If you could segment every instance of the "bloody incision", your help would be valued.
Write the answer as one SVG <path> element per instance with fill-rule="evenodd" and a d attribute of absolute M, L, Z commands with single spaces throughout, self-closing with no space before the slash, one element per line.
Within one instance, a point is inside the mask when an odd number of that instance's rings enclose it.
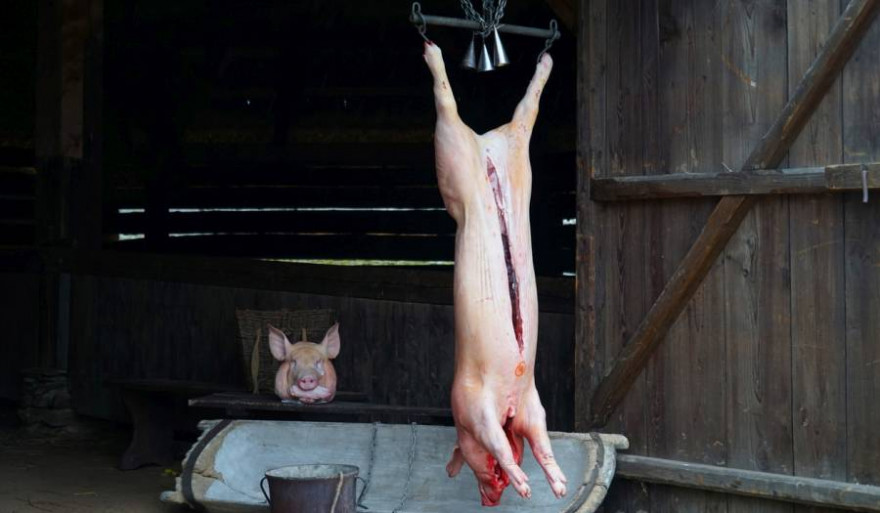
<path fill-rule="evenodd" d="M 524 345 L 522 333 L 522 318 L 520 308 L 518 282 L 511 255 L 508 228 L 504 206 L 504 201 L 495 166 L 487 155 L 487 173 L 493 193 L 500 224 L 500 228 L 508 279 L 508 286 L 511 304 L 511 314 L 514 331 L 520 352 L 524 351 Z"/>
<path fill-rule="evenodd" d="M 481 497 L 481 504 L 484 506 L 497 506 L 504 490 L 509 484 L 509 477 L 495 458 L 490 454 L 486 455 L 487 463 L 487 469 L 492 477 L 487 490 L 482 486 L 480 487 Z M 504 431 L 511 447 L 516 464 L 519 465 L 522 463 L 523 453 L 521 441 L 518 443 L 511 426 L 512 418 L 509 418 L 504 427 Z"/>

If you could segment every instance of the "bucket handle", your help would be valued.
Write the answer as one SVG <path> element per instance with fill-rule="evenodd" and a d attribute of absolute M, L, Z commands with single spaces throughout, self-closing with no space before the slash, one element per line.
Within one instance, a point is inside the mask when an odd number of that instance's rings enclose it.
<path fill-rule="evenodd" d="M 370 508 L 362 504 L 363 497 L 367 489 L 367 481 L 363 477 L 357 476 L 355 480 L 362 481 L 363 487 L 360 493 L 357 498 L 357 506 L 365 510 Z M 271 501 L 267 492 L 263 484 L 268 480 L 265 475 L 260 482 L 260 488 L 265 498 L 267 503 L 271 506 Z"/>
<path fill-rule="evenodd" d="M 368 507 L 363 505 L 362 502 L 364 496 L 367 490 L 367 480 L 360 476 L 356 476 L 356 481 L 362 481 L 363 487 L 360 493 L 357 497 L 357 501 L 356 506 L 364 510 L 370 509 Z"/>
<path fill-rule="evenodd" d="M 267 477 L 265 476 L 261 479 L 260 484 L 260 488 L 268 504 L 271 506 L 271 502 L 268 494 L 264 487 L 264 483 L 267 481 Z"/>

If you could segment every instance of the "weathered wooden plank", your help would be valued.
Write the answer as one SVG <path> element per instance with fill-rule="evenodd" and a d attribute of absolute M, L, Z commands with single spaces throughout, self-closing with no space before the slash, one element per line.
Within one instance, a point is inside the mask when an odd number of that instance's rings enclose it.
<path fill-rule="evenodd" d="M 245 412 L 258 412 L 262 411 L 321 414 L 344 415 L 378 414 L 411 416 L 416 417 L 452 417 L 450 408 L 408 406 L 393 404 L 381 404 L 366 402 L 359 402 L 333 401 L 329 403 L 308 405 L 299 403 L 284 403 L 274 396 L 244 394 L 238 393 L 218 393 L 188 400 L 190 407 L 230 409 Z"/>
<path fill-rule="evenodd" d="M 631 343 L 627 345 L 612 369 L 600 385 L 594 398 L 592 411 L 595 425 L 604 425 L 611 413 L 640 373 L 650 356 L 697 288 L 756 200 L 749 196 L 727 196 L 719 202 L 700 236 L 650 311 Z M 743 165 L 744 169 L 773 168 L 779 165 L 787 149 L 831 85 L 880 10 L 880 0 L 854 0 L 837 23 L 825 46 L 798 87 L 774 125 Z"/>
<path fill-rule="evenodd" d="M 368 186 L 360 187 L 339 186 L 334 188 L 290 187 L 268 187 L 262 188 L 240 187 L 217 187 L 168 191 L 167 208 L 256 208 L 279 207 L 317 208 L 340 207 L 354 208 L 363 207 L 430 208 L 443 208 L 442 199 L 435 186 L 397 187 Z M 113 202 L 120 207 L 133 208 L 146 208 L 148 195 L 144 189 L 117 189 L 114 193 Z"/>
<path fill-rule="evenodd" d="M 880 423 L 880 410 L 877 406 L 880 389 L 880 310 L 880 206 L 875 195 L 868 204 L 862 203 L 862 194 L 846 194 L 844 202 L 845 299 L 846 409 L 846 427 L 840 426 L 842 419 L 837 419 L 837 433 L 841 436 L 846 432 L 846 465 L 847 481 L 880 486 L 880 466 L 878 462 L 880 443 L 877 428 Z M 880 110 L 880 92 L 877 87 L 880 82 L 880 26 L 874 25 L 845 72 L 843 79 L 843 141 L 844 163 L 854 163 L 878 160 L 880 156 L 880 126 L 877 115 Z M 842 464 L 837 464 L 833 470 L 841 470 Z"/>
<path fill-rule="evenodd" d="M 605 168 L 602 164 L 605 155 L 604 128 L 605 58 L 606 0 L 579 0 L 578 11 L 577 84 L 577 202 L 576 259 L 575 338 L 575 431 L 586 431 L 589 426 L 589 401 L 602 373 L 603 357 L 597 332 L 597 317 L 600 306 L 598 292 L 602 287 L 597 269 L 602 257 L 599 241 L 599 209 L 590 199 L 591 185 L 595 169 Z"/>
<path fill-rule="evenodd" d="M 603 170 L 608 176 L 643 175 L 656 159 L 657 124 L 655 119 L 657 50 L 656 0 L 606 1 L 607 59 L 605 63 L 606 107 L 595 115 L 604 123 L 596 130 L 604 130 L 608 167 Z M 601 294 L 604 299 L 597 332 L 597 342 L 600 356 L 605 362 L 614 356 L 644 315 L 651 298 L 647 297 L 646 206 L 641 204 L 613 206 L 604 210 L 597 231 L 601 234 L 603 259 L 597 271 L 603 273 Z M 638 380 L 610 423 L 609 431 L 626 435 L 630 442 L 630 450 L 643 454 L 647 452 L 647 436 L 644 412 L 647 406 L 646 379 Z M 603 506 L 610 511 L 636 511 L 649 509 L 647 490 L 631 482 L 619 482 Z"/>
<path fill-rule="evenodd" d="M 625 454 L 618 454 L 617 459 L 617 472 L 619 476 L 642 481 L 765 499 L 793 502 L 816 506 L 832 507 L 855 511 L 880 511 L 880 487 L 754 471 Z M 760 511 L 767 511 L 766 507 Z"/>
<path fill-rule="evenodd" d="M 793 467 L 788 470 L 798 476 L 846 481 L 846 431 L 841 419 L 846 419 L 845 374 L 845 313 L 842 197 L 825 194 L 808 197 L 791 197 L 789 206 L 791 290 L 791 419 L 793 451 Z M 789 154 L 790 166 L 818 165 L 842 162 L 841 89 L 839 81 L 831 89 Z M 802 76 L 822 46 L 840 12 L 839 2 L 808 1 L 801 5 L 789 4 L 789 76 Z M 817 508 L 798 506 L 797 513 L 817 513 Z"/>
<path fill-rule="evenodd" d="M 825 167 L 825 174 L 828 188 L 835 191 L 842 190 L 861 191 L 866 184 L 868 189 L 880 188 L 880 163 L 872 162 L 867 162 L 858 164 L 844 164 Z M 863 181 L 863 170 L 867 171 Z"/>
<path fill-rule="evenodd" d="M 817 167 L 805 169 L 781 170 L 777 172 L 755 173 L 751 172 L 699 173 L 683 173 L 638 177 L 603 178 L 594 180 L 592 189 L 594 201 L 623 201 L 653 199 L 724 196 L 733 195 L 802 194 L 814 194 L 827 192 L 828 188 L 824 168 Z"/>
<path fill-rule="evenodd" d="M 862 164 L 847 164 L 821 167 L 807 167 L 772 170 L 759 170 L 747 172 L 666 174 L 650 176 L 625 176 L 594 179 L 591 187 L 593 201 L 621 201 L 655 199 L 739 195 L 802 194 L 819 194 L 828 192 L 863 189 Z M 867 185 L 870 190 L 880 188 L 880 163 L 866 163 L 863 168 L 867 170 Z"/>
<path fill-rule="evenodd" d="M 790 283 L 788 272 L 789 259 L 788 199 L 784 197 L 761 198 L 730 240 L 719 260 L 722 267 L 725 353 L 716 370 L 727 374 L 724 397 L 726 428 L 718 440 L 726 445 L 723 462 L 730 467 L 769 472 L 790 472 L 792 465 L 791 420 L 790 411 L 791 357 L 789 311 Z M 738 170 L 784 106 L 787 98 L 786 0 L 772 0 L 764 3 L 732 2 L 720 7 L 723 41 L 722 110 L 719 114 L 724 125 L 722 162 Z M 728 497 L 728 513 L 791 513 L 791 505 L 769 503 L 750 498 Z"/>
<path fill-rule="evenodd" d="M 723 276 L 717 269 L 707 280 L 669 332 L 668 342 L 648 367 L 650 407 L 646 421 L 650 430 L 650 455 L 710 463 L 726 457 L 724 413 L 725 374 L 712 368 L 709 362 L 723 361 L 724 344 Z M 664 2 L 660 10 L 661 42 L 661 89 L 663 93 L 659 113 L 662 156 L 659 167 L 679 173 L 689 173 L 717 166 L 722 158 L 722 123 L 717 109 L 721 96 L 721 28 L 716 5 L 695 1 Z M 656 297 L 697 235 L 711 208 L 708 201 L 684 202 L 670 201 L 659 206 L 661 214 L 652 218 L 655 257 L 652 262 L 652 296 Z M 727 511 L 727 501 L 723 497 L 701 491 L 682 490 L 661 486 L 650 486 L 650 511 L 721 512 Z"/>
<path fill-rule="evenodd" d="M 277 232 L 302 233 L 332 233 L 423 234 L 427 233 L 450 234 L 455 233 L 455 224 L 445 210 L 431 210 L 367 211 L 268 211 L 232 212 L 226 211 L 183 213 L 177 212 L 169 214 L 169 222 L 173 233 L 238 232 L 270 233 Z M 112 228 L 119 233 L 144 233 L 146 220 L 142 213 L 128 213 L 117 216 Z M 557 223 L 557 232 L 562 231 L 561 218 Z M 4 211 L 3 204 L 0 204 L 0 216 Z"/>
<path fill-rule="evenodd" d="M 372 259 L 422 260 L 431 261 L 452 261 L 454 256 L 453 235 L 376 235 L 288 234 L 257 234 L 251 235 L 217 234 L 171 237 L 160 246 L 165 252 L 259 258 L 310 258 L 367 260 Z M 157 247 L 144 238 L 114 243 L 113 248 L 124 251 L 142 251 Z"/>

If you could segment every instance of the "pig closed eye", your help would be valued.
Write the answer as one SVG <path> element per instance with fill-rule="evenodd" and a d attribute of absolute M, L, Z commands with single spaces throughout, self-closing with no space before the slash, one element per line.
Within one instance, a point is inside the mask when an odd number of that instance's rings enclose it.
<path fill-rule="evenodd" d="M 297 361 L 295 360 L 291 360 L 290 363 L 291 369 L 295 369 L 297 366 Z"/>
<path fill-rule="evenodd" d="M 324 368 L 323 363 L 322 361 L 318 361 L 315 366 L 319 375 L 323 376 L 324 374 Z"/>

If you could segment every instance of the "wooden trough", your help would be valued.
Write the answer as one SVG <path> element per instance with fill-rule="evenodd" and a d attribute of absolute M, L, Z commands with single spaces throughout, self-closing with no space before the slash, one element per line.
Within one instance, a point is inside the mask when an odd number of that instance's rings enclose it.
<path fill-rule="evenodd" d="M 267 511 L 268 507 L 258 485 L 266 470 L 289 465 L 327 463 L 356 465 L 367 484 L 359 486 L 360 508 L 372 513 L 411 512 L 483 511 L 475 478 L 465 469 L 454 479 L 447 478 L 445 466 L 456 437 L 454 428 L 442 426 L 243 420 L 224 420 L 201 422 L 202 435 L 186 456 L 176 489 L 162 494 L 162 501 L 189 505 L 211 512 L 244 512 Z M 554 452 L 568 479 L 568 496 L 559 500 L 554 497 L 526 443 L 523 470 L 529 475 L 533 494 L 529 501 L 524 501 L 510 488 L 494 512 L 530 511 L 539 512 L 592 512 L 602 503 L 615 472 L 616 450 L 628 448 L 627 438 L 618 435 L 550 433 Z"/>

